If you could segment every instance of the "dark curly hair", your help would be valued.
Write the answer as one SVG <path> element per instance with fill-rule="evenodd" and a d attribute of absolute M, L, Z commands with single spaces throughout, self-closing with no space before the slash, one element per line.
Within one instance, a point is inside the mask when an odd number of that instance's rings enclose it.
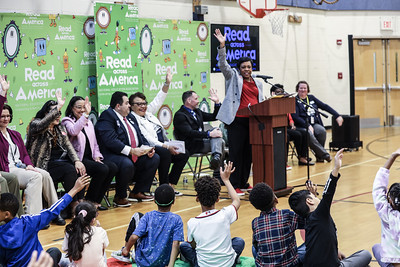
<path fill-rule="evenodd" d="M 288 201 L 291 208 L 294 212 L 300 216 L 305 218 L 310 212 L 310 210 L 306 202 L 306 199 L 310 197 L 311 192 L 308 190 L 301 190 L 291 194 Z"/>
<path fill-rule="evenodd" d="M 208 207 L 211 207 L 217 202 L 221 188 L 221 186 L 218 180 L 217 179 L 207 175 L 202 177 L 198 179 L 194 185 L 197 196 L 201 205 Z"/>
<path fill-rule="evenodd" d="M 392 201 L 392 203 L 391 204 L 393 209 L 396 210 L 400 211 L 400 183 L 393 183 L 390 187 L 387 194 L 388 202 L 390 198 Z"/>
<path fill-rule="evenodd" d="M 97 217 L 97 210 L 93 203 L 85 201 L 78 204 L 75 209 L 75 218 L 66 227 L 65 231 L 68 236 L 68 242 L 67 257 L 71 258 L 72 260 L 77 261 L 82 258 L 82 252 L 84 248 L 84 245 L 90 243 L 93 234 L 92 230 L 91 225 L 92 220 Z"/>
<path fill-rule="evenodd" d="M 257 209 L 263 211 L 269 211 L 274 206 L 275 198 L 276 198 L 271 187 L 268 185 L 264 183 L 257 183 L 254 187 L 250 193 L 249 198 L 250 201 L 253 206 Z"/>

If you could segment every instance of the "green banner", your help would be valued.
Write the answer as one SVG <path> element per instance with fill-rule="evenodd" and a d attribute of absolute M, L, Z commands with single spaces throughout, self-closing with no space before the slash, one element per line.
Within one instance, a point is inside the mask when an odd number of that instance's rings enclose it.
<path fill-rule="evenodd" d="M 116 91 L 124 91 L 129 95 L 137 91 L 141 88 L 142 81 L 141 76 L 141 65 L 138 57 L 140 52 L 137 42 L 137 32 L 139 23 L 138 14 L 138 8 L 134 5 L 126 5 L 99 3 L 95 3 L 94 10 L 95 20 L 97 67 L 98 97 L 98 105 L 100 113 L 108 108 L 111 95 Z"/>
<path fill-rule="evenodd" d="M 203 22 L 198 22 L 178 20 L 165 20 L 141 19 L 139 37 L 141 54 L 143 81 L 143 91 L 149 102 L 153 99 L 164 84 L 167 68 L 171 69 L 173 77 L 166 100 L 158 113 L 158 117 L 164 128 L 168 129 L 170 133 L 169 138 L 172 139 L 172 124 L 173 114 L 179 109 L 182 104 L 181 96 L 184 91 L 195 90 L 200 97 L 200 108 L 205 111 L 210 111 L 210 107 L 208 103 L 208 91 L 210 84 L 210 59 L 209 34 L 209 25 Z"/>
<path fill-rule="evenodd" d="M 50 99 L 56 99 L 55 92 L 60 89 L 68 101 L 73 95 L 89 96 L 93 104 L 97 106 L 95 68 L 94 25 L 93 18 L 81 16 L 49 14 L 51 15 L 4 13 L 0 15 L 0 33 L 2 50 L 0 54 L 0 74 L 5 74 L 11 85 L 8 95 L 8 103 L 13 108 L 14 114 L 13 120 L 9 127 L 20 132 L 24 138 L 26 134 L 26 128 L 30 121 L 46 101 Z"/>

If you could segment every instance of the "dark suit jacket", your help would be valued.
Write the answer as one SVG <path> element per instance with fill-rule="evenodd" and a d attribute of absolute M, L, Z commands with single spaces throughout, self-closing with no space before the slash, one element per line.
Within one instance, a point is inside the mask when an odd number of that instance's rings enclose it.
<path fill-rule="evenodd" d="M 185 142 L 185 148 L 192 154 L 202 149 L 203 143 L 203 139 L 208 137 L 206 131 L 204 131 L 204 121 L 215 121 L 220 107 L 220 105 L 214 107 L 214 113 L 206 113 L 199 109 L 195 109 L 194 111 L 196 114 L 197 120 L 188 112 L 186 108 L 182 105 L 180 109 L 175 113 L 173 121 L 174 127 L 174 135 L 177 140 L 181 140 Z"/>
<path fill-rule="evenodd" d="M 311 123 L 310 118 L 307 113 L 307 107 L 298 100 L 296 98 L 296 113 L 291 114 L 294 121 L 296 127 L 302 128 L 306 128 L 306 121 L 308 118 L 308 123 Z M 333 115 L 334 119 L 335 119 L 339 116 L 340 116 L 333 108 L 319 100 L 315 96 L 308 94 L 310 105 L 317 109 L 321 109 L 328 112 Z M 319 124 L 323 126 L 323 122 L 319 113 L 315 115 L 315 123 Z"/>
<path fill-rule="evenodd" d="M 122 122 L 115 113 L 110 106 L 107 110 L 103 111 L 98 120 L 95 126 L 96 134 L 100 149 L 101 153 L 105 156 L 112 154 L 122 155 L 121 152 L 125 146 L 130 146 L 128 136 L 129 134 L 126 130 Z M 128 122 L 134 127 L 137 133 L 139 144 L 137 144 L 138 147 L 142 145 L 149 145 L 146 139 L 142 135 L 136 119 L 130 112 L 129 115 L 126 117 Z"/>

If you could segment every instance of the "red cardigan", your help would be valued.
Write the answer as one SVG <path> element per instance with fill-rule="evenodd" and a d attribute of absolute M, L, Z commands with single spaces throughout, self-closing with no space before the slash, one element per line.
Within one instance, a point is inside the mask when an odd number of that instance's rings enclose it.
<path fill-rule="evenodd" d="M 30 158 L 28 154 L 22 138 L 19 132 L 13 130 L 7 129 L 8 132 L 12 140 L 17 146 L 19 150 L 20 155 L 20 159 L 24 164 L 29 165 L 33 165 Z M 2 171 L 9 172 L 9 166 L 8 158 L 9 144 L 5 137 L 0 132 L 0 170 Z M 0 96 L 0 111 L 2 112 L 5 101 L 6 103 L 6 98 L 2 96 Z"/>

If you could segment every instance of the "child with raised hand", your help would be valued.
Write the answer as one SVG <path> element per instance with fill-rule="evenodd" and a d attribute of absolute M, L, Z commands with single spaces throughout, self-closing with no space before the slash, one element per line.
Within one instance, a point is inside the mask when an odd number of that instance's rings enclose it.
<path fill-rule="evenodd" d="M 379 169 L 374 180 L 372 194 L 375 207 L 381 220 L 381 244 L 375 244 L 372 249 L 374 255 L 380 266 L 400 266 L 400 197 L 400 183 L 394 183 L 390 186 L 389 190 L 387 189 L 389 181 L 389 171 L 396 158 L 400 156 L 400 148 L 391 154 L 391 155 L 384 165 L 384 166 Z"/>
<path fill-rule="evenodd" d="M 296 213 L 306 219 L 305 232 L 306 230 L 305 241 L 306 251 L 305 255 L 304 266 L 309 266 L 332 267 L 336 266 L 353 267 L 361 267 L 368 266 L 371 259 L 371 254 L 365 250 L 361 250 L 346 258 L 338 249 L 337 233 L 336 226 L 330 214 L 330 210 L 337 183 L 340 177 L 339 171 L 342 165 L 343 152 L 343 148 L 336 153 L 334 167 L 326 183 L 321 201 L 316 195 L 309 190 L 303 190 L 295 192 L 289 197 L 289 205 Z"/>
<path fill-rule="evenodd" d="M 286 266 L 299 266 L 299 259 L 295 234 L 295 229 L 304 229 L 305 219 L 299 216 L 292 211 L 286 209 L 282 210 L 277 209 L 278 199 L 275 195 L 271 187 L 264 183 L 257 183 L 254 187 L 249 196 L 249 200 L 254 207 L 261 211 L 260 216 L 255 218 L 252 222 L 253 238 L 253 255 L 257 266 L 269 266 L 273 267 Z M 313 189 L 312 183 L 308 183 L 307 188 Z"/>
<path fill-rule="evenodd" d="M 105 254 L 105 248 L 108 246 L 109 242 L 106 231 L 101 227 L 96 219 L 98 214 L 97 210 L 94 204 L 90 202 L 85 201 L 78 204 L 75 209 L 75 218 L 66 227 L 64 240 L 61 249 L 67 252 L 66 257 L 69 258 L 69 261 L 74 263 L 73 266 L 92 267 L 105 267 L 107 266 Z"/>
<path fill-rule="evenodd" d="M 187 224 L 188 234 L 187 242 L 183 242 L 180 247 L 181 255 L 193 266 L 207 266 L 230 267 L 235 265 L 244 249 L 245 243 L 243 239 L 238 237 L 231 239 L 230 225 L 238 219 L 237 211 L 240 206 L 240 199 L 235 190 L 230 182 L 229 177 L 234 170 L 232 161 L 224 164 L 225 169 L 220 168 L 220 172 L 221 178 L 225 185 L 232 200 L 232 204 L 220 210 L 215 209 L 215 203 L 219 201 L 219 195 L 221 186 L 218 180 L 209 176 L 204 176 L 198 179 L 194 186 L 197 194 L 196 201 L 201 203 L 202 212 L 199 216 L 190 219 Z"/>
<path fill-rule="evenodd" d="M 84 175 L 77 179 L 73 188 L 49 208 L 41 211 L 40 214 L 30 215 L 25 215 L 20 218 L 15 217 L 19 207 L 18 199 L 13 195 L 9 193 L 4 193 L 0 195 L 0 222 L 5 221 L 4 225 L 0 226 L 0 265 L 9 266 L 27 266 L 30 261 L 32 253 L 35 249 L 39 254 L 43 249 L 38 238 L 38 232 L 50 223 L 53 219 L 57 217 L 61 211 L 69 205 L 73 197 L 85 187 L 89 185 L 90 181 L 90 176 Z M 61 257 L 61 252 L 56 248 L 51 248 L 49 253 L 53 259 L 54 266 L 58 266 L 58 263 Z"/>
<path fill-rule="evenodd" d="M 130 251 L 133 246 L 136 246 L 134 259 L 138 266 L 155 267 L 159 267 L 164 266 L 173 267 L 179 251 L 179 243 L 184 240 L 183 227 L 183 223 L 180 216 L 171 212 L 171 208 L 175 200 L 175 191 L 169 184 L 161 184 L 155 191 L 155 202 L 158 206 L 158 210 L 150 211 L 140 218 L 139 213 L 135 213 L 131 220 L 130 224 L 127 231 L 125 246 L 119 251 L 112 252 L 112 257 L 125 262 L 131 262 L 130 255 Z"/>

